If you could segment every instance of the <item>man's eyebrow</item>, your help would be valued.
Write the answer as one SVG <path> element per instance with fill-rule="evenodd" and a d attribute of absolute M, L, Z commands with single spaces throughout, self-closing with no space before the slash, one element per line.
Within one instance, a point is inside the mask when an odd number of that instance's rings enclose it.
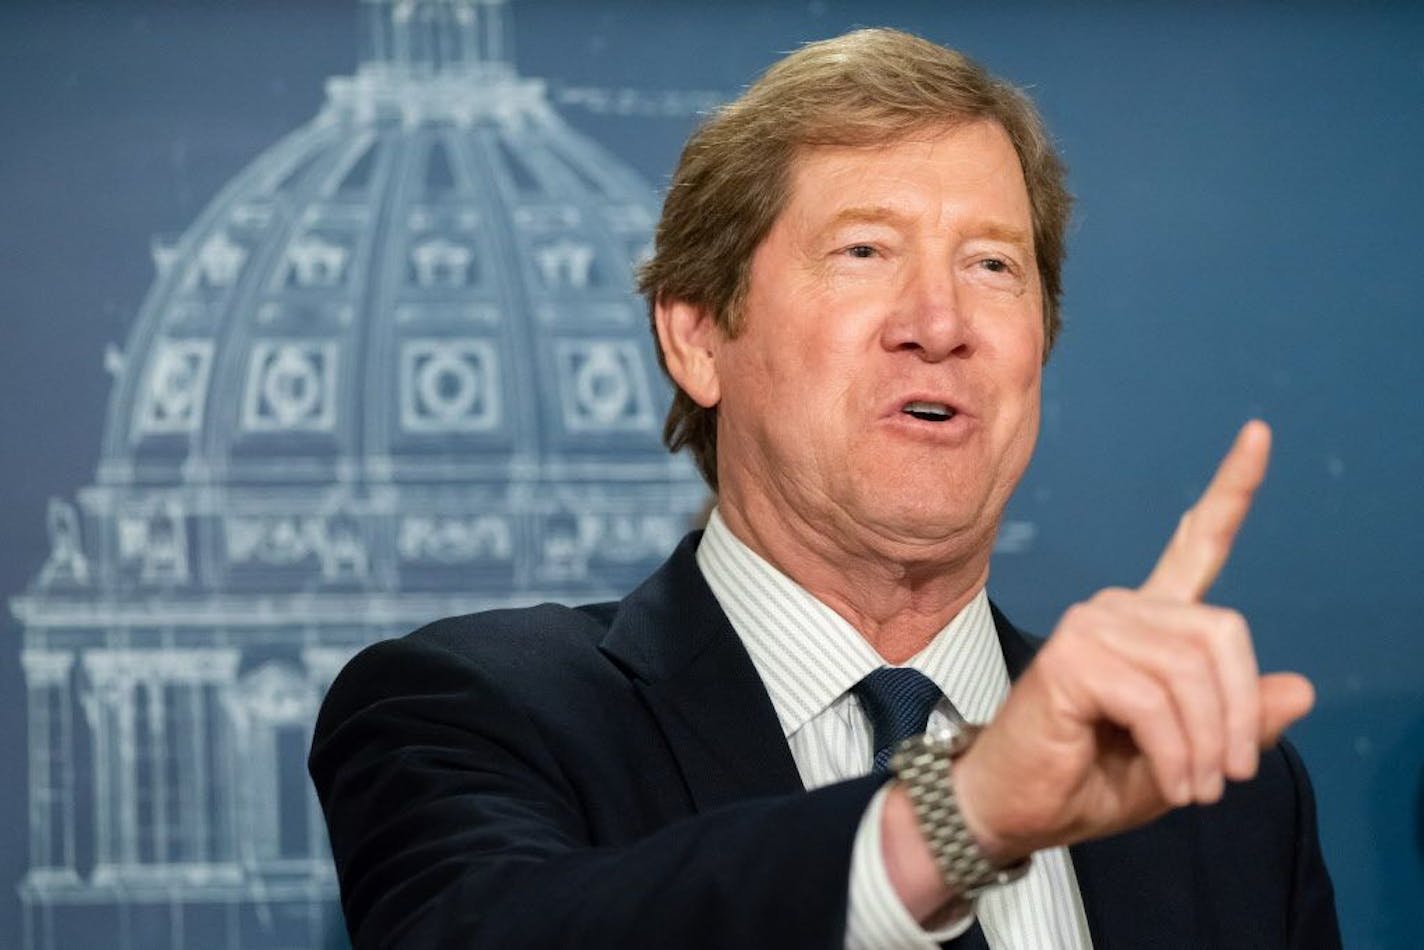
<path fill-rule="evenodd" d="M 899 224 L 908 221 L 908 216 L 890 207 L 881 205 L 855 206 L 845 208 L 836 213 L 826 224 L 824 230 L 830 230 L 848 224 L 863 223 Z"/>
<path fill-rule="evenodd" d="M 1016 245 L 1026 251 L 1032 250 L 1034 243 L 1032 234 L 1022 228 L 990 222 L 981 226 L 970 229 L 969 234 L 974 237 Z"/>
<path fill-rule="evenodd" d="M 894 225 L 907 223 L 911 217 L 891 207 L 882 205 L 848 207 L 837 212 L 822 228 L 822 232 L 828 232 L 847 224 L 865 223 Z M 995 222 L 986 222 L 966 228 L 967 236 L 1011 244 L 1028 251 L 1032 250 L 1034 242 L 1031 232 L 1016 226 Z"/>

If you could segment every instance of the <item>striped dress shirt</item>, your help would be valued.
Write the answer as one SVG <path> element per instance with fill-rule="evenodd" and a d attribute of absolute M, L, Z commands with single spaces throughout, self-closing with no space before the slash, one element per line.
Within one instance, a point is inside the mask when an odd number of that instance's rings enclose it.
<path fill-rule="evenodd" d="M 885 662 L 848 622 L 737 539 L 714 510 L 697 552 L 698 566 L 748 652 L 768 692 L 805 787 L 811 789 L 860 776 L 869 772 L 874 752 L 870 725 L 850 687 Z M 1091 943 L 1080 897 L 1066 849 L 1056 848 L 1036 853 L 1029 874 L 1013 884 L 991 889 L 978 900 L 975 911 L 993 950 L 1053 948 L 1089 950 Z M 936 682 L 947 698 L 931 716 L 930 729 L 948 726 L 951 706 L 971 722 L 988 722 L 1009 693 L 1009 680 L 984 589 L 921 652 L 906 662 Z M 879 823 L 887 791 L 882 788 L 863 817 L 855 841 L 852 860 L 846 940 L 847 948 L 929 948 L 966 930 L 972 920 L 965 916 L 940 930 L 926 931 L 911 917 L 893 890 L 882 858 Z"/>

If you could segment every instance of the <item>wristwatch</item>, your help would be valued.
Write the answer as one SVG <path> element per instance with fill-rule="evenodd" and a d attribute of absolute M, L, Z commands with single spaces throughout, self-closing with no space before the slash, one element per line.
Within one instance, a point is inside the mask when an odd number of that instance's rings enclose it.
<path fill-rule="evenodd" d="M 898 746 L 889 763 L 891 771 L 906 788 L 919 825 L 946 884 L 963 900 L 972 901 L 989 888 L 1010 883 L 1025 876 L 1032 860 L 1028 856 L 1008 866 L 993 863 L 983 852 L 965 824 L 954 790 L 951 763 L 970 747 L 983 727 L 966 723 L 954 731 L 924 733 L 906 739 Z"/>

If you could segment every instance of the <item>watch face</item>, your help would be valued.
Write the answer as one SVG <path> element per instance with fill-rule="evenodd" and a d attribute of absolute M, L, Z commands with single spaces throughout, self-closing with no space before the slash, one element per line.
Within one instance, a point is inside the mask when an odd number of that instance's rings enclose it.
<path fill-rule="evenodd" d="M 957 757 L 967 750 L 982 730 L 982 726 L 970 723 L 966 723 L 958 728 L 950 731 L 949 752 L 952 757 Z"/>

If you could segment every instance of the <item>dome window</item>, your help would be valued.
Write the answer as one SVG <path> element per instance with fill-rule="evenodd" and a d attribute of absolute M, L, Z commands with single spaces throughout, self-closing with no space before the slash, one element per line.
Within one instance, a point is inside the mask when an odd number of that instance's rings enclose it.
<path fill-rule="evenodd" d="M 588 243 L 565 238 L 537 247 L 532 255 L 540 277 L 545 287 L 551 290 L 568 289 L 581 290 L 598 284 L 594 247 Z"/>
<path fill-rule="evenodd" d="M 188 576 L 187 542 L 184 520 L 176 502 L 169 500 L 147 513 L 122 515 L 117 519 L 118 561 L 127 569 L 136 570 L 140 581 L 146 584 L 180 583 L 186 581 Z"/>
<path fill-rule="evenodd" d="M 370 574 L 370 556 L 367 542 L 356 519 L 348 513 L 339 512 L 332 514 L 299 515 L 281 514 L 249 517 L 230 515 L 223 519 L 228 562 L 235 569 L 249 572 L 276 569 L 307 577 L 319 572 L 321 580 L 328 582 L 366 581 Z"/>
<path fill-rule="evenodd" d="M 203 246 L 198 255 L 197 265 L 197 275 L 202 284 L 213 288 L 227 287 L 235 282 L 247 257 L 247 252 L 245 248 L 231 240 L 225 233 L 219 232 L 209 239 Z"/>
<path fill-rule="evenodd" d="M 135 423 L 135 436 L 163 433 L 187 433 L 196 431 L 201 422 L 212 355 L 212 342 L 204 340 L 168 340 L 159 346 L 151 363 L 139 397 Z"/>
<path fill-rule="evenodd" d="M 400 526 L 397 547 L 400 558 L 408 562 L 431 562 L 439 564 L 463 564 L 482 561 L 510 561 L 513 557 L 513 542 L 509 520 L 498 515 L 480 515 L 471 517 L 410 516 L 403 519 Z"/>
<path fill-rule="evenodd" d="M 347 248 L 315 235 L 308 235 L 292 243 L 288 250 L 288 257 L 290 268 L 290 282 L 302 287 L 330 287 L 338 285 L 343 278 L 349 254 Z"/>
<path fill-rule="evenodd" d="M 655 422 L 639 351 L 628 341 L 560 340 L 556 348 L 563 426 L 569 432 L 612 432 L 653 429 Z"/>
<path fill-rule="evenodd" d="M 302 566 L 315 567 L 320 561 L 319 552 L 324 542 L 322 521 L 316 517 L 305 518 L 287 515 L 249 517 L 230 515 L 224 518 L 227 558 L 232 565 L 243 568 L 272 567 L 291 569 Z"/>
<path fill-rule="evenodd" d="M 497 367 L 493 345 L 477 338 L 407 340 L 402 345 L 400 380 L 401 425 L 407 431 L 425 433 L 488 431 L 496 428 L 501 420 Z"/>
<path fill-rule="evenodd" d="M 470 269 L 475 255 L 470 248 L 441 237 L 424 239 L 415 245 L 411 252 L 412 273 L 415 283 L 422 288 L 455 288 L 465 286 L 472 282 Z"/>
<path fill-rule="evenodd" d="M 289 661 L 274 659 L 244 674 L 231 693 L 231 704 L 236 722 L 236 746 L 242 762 L 251 763 L 245 797 L 240 802 L 244 858 L 264 865 L 300 869 L 322 859 L 321 833 L 314 825 L 301 762 L 310 738 L 310 728 L 320 699 L 308 676 Z"/>
<path fill-rule="evenodd" d="M 243 402 L 243 427 L 252 431 L 331 431 L 335 422 L 336 343 L 301 341 L 258 341 L 254 346 Z"/>

